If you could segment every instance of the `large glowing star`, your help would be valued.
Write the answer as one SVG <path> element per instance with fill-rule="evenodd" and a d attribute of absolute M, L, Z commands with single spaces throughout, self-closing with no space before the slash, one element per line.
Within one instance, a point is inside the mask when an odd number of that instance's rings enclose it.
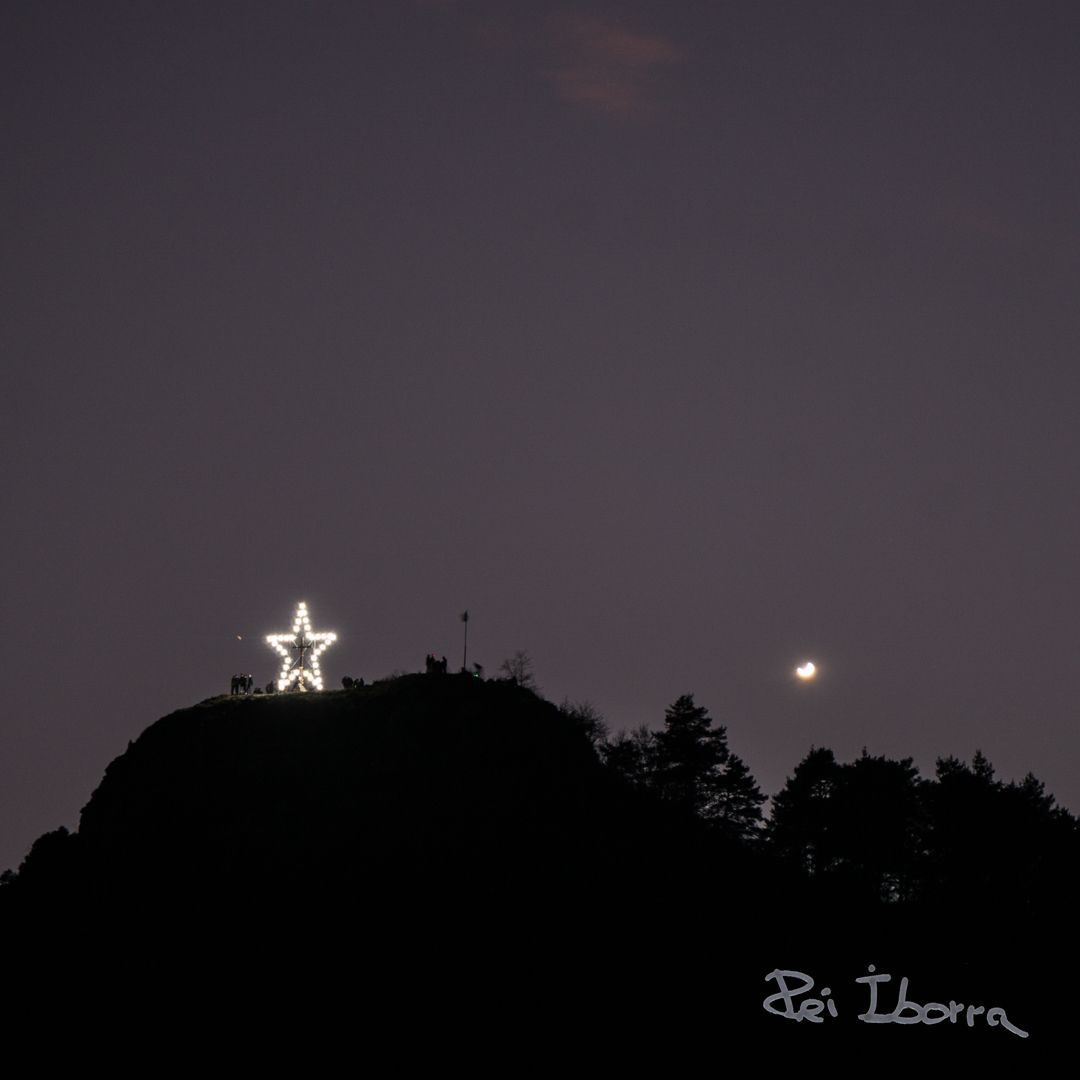
<path fill-rule="evenodd" d="M 295 682 L 295 688 L 301 692 L 309 689 L 322 690 L 323 686 L 318 657 L 336 640 L 336 634 L 328 632 L 312 632 L 305 602 L 300 602 L 295 613 L 292 632 L 268 635 L 265 640 L 281 657 L 282 665 L 277 682 L 277 690 L 282 691 L 290 690 Z"/>
<path fill-rule="evenodd" d="M 795 669 L 795 673 L 799 679 L 806 681 L 814 678 L 817 672 L 816 666 L 812 661 L 807 661 Z"/>

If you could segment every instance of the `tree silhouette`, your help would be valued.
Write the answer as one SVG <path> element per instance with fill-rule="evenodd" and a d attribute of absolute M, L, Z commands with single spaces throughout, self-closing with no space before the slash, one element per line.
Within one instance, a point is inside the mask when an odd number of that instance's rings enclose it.
<path fill-rule="evenodd" d="M 607 738 L 608 729 L 603 717 L 597 708 L 588 701 L 573 703 L 567 698 L 559 705 L 559 711 L 573 722 L 586 736 L 594 746 L 598 746 Z"/>
<path fill-rule="evenodd" d="M 760 838 L 762 819 L 762 804 L 767 800 L 746 765 L 739 756 L 729 751 L 724 770 L 723 783 L 718 787 L 711 811 L 711 819 L 719 823 L 724 831 L 737 839 L 747 842 Z"/>
<path fill-rule="evenodd" d="M 832 812 L 829 817 L 831 860 L 830 870 L 851 893 L 869 900 L 895 902 L 913 898 L 917 891 L 917 883 L 925 843 L 924 784 L 911 757 L 898 760 L 869 755 L 864 748 L 860 757 L 840 769 L 838 783 L 829 801 Z"/>
<path fill-rule="evenodd" d="M 994 781 L 995 770 L 989 761 L 983 753 L 981 749 L 976 749 L 971 764 L 971 770 L 975 777 L 988 784 Z"/>
<path fill-rule="evenodd" d="M 761 804 L 766 800 L 744 763 L 728 749 L 725 726 L 713 727 L 706 708 L 696 705 L 692 695 L 682 695 L 666 710 L 664 729 L 655 734 L 655 771 L 653 785 L 663 799 L 681 807 L 737 838 L 747 840 L 757 834 L 761 820 Z"/>
<path fill-rule="evenodd" d="M 913 898 L 918 894 L 926 843 L 925 787 L 910 757 L 897 761 L 864 753 L 852 763 L 839 765 L 828 748 L 812 748 L 774 800 L 773 810 L 767 829 L 768 844 L 779 857 L 811 878 L 828 878 L 832 884 L 869 902 L 894 902 Z"/>
<path fill-rule="evenodd" d="M 532 659 L 525 650 L 517 650 L 513 655 L 502 662 L 499 669 L 501 674 L 523 688 L 536 690 L 536 683 L 533 671 Z"/>
<path fill-rule="evenodd" d="M 769 844 L 779 858 L 811 877 L 816 876 L 831 865 L 833 853 L 830 849 L 832 834 L 830 818 L 833 812 L 830 800 L 839 782 L 841 768 L 830 749 L 812 747 L 775 798 L 766 831 Z"/>
<path fill-rule="evenodd" d="M 1076 864 L 1080 840 L 1075 819 L 1046 793 L 1043 783 L 1029 773 L 1020 781 L 1006 784 L 996 779 L 993 768 L 981 751 L 977 751 L 969 765 L 951 756 L 937 760 L 936 781 L 926 792 L 928 835 L 923 891 L 928 899 L 960 905 L 985 905 L 989 897 L 1001 910 L 1047 910 L 1072 895 L 1074 886 L 1065 869 Z"/>
<path fill-rule="evenodd" d="M 656 764 L 656 749 L 655 734 L 643 725 L 631 732 L 623 731 L 600 744 L 601 758 L 609 768 L 634 787 L 645 789 L 652 787 Z"/>

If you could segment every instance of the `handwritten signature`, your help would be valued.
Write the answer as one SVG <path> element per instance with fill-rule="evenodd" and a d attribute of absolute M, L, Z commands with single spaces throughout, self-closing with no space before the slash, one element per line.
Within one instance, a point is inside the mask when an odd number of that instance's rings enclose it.
<path fill-rule="evenodd" d="M 964 1014 L 967 1026 L 975 1027 L 975 1018 L 984 1014 L 985 1023 L 991 1027 L 1000 1026 L 1023 1039 L 1029 1034 L 1010 1022 L 1003 1008 L 967 1005 L 950 1000 L 947 1005 L 935 1002 L 922 1005 L 907 998 L 909 978 L 901 977 L 897 1005 L 889 1012 L 879 1012 L 878 985 L 892 981 L 891 974 L 875 974 L 875 965 L 868 965 L 869 974 L 853 981 L 869 986 L 869 1008 L 856 1016 L 859 1021 L 875 1024 L 920 1024 L 933 1025 L 947 1021 L 956 1025 L 959 1015 Z M 764 1000 L 763 1007 L 769 1013 L 797 1021 L 824 1022 L 823 1012 L 835 1019 L 839 1014 L 837 1004 L 829 987 L 822 987 L 817 998 L 807 997 L 795 1007 L 795 998 L 807 996 L 814 987 L 814 979 L 807 974 L 793 970 L 775 969 L 765 977 L 766 982 L 774 981 L 779 989 Z M 801 984 L 791 985 L 788 980 L 799 980 Z"/>

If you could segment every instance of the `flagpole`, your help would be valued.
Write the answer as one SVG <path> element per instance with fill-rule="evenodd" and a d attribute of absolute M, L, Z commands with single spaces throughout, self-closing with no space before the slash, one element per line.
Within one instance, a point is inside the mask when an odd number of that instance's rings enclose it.
<path fill-rule="evenodd" d="M 461 618 L 464 624 L 464 643 L 462 671 L 467 670 L 467 638 L 469 615 L 467 610 L 462 614 Z"/>

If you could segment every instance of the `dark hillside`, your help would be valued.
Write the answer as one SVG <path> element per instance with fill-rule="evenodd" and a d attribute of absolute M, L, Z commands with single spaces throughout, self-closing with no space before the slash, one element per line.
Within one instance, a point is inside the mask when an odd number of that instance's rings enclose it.
<path fill-rule="evenodd" d="M 22 869 L 17 891 L 46 897 L 59 886 L 89 902 L 116 906 L 184 903 L 188 911 L 256 897 L 262 907 L 299 903 L 356 905 L 421 897 L 434 905 L 459 904 L 494 893 L 556 896 L 565 891 L 645 889 L 744 867 L 749 855 L 706 834 L 695 822 L 666 811 L 626 787 L 601 766 L 588 740 L 551 704 L 509 683 L 454 676 L 415 675 L 344 692 L 215 698 L 157 721 L 111 764 L 82 814 L 78 834 L 37 847 Z"/>
<path fill-rule="evenodd" d="M 915 999 L 1003 1004 L 1046 1045 L 1065 1005 L 1053 956 L 1062 943 L 1052 922 L 1001 917 L 988 894 L 930 907 L 867 903 L 861 893 L 812 889 L 787 870 L 631 784 L 603 763 L 572 719 L 525 688 L 464 676 L 415 675 L 347 691 L 212 699 L 157 721 L 110 765 L 71 836 L 61 830 L 38 839 L 14 883 L 0 890 L 0 923 L 8 958 L 26 952 L 35 973 L 92 972 L 95 990 L 156 1011 L 178 1017 L 194 1000 L 253 1023 L 286 1002 L 292 1024 L 310 1002 L 340 982 L 364 1009 L 365 1038 L 409 1038 L 434 1026 L 516 1046 L 564 1046 L 583 1037 L 601 1055 L 630 1062 L 645 1048 L 685 1059 L 717 1054 L 718 1040 L 762 1050 L 964 1059 L 1025 1053 L 1023 1041 L 998 1029 L 859 1024 L 867 991 L 855 982 L 871 963 L 892 974 L 892 1001 L 901 975 L 910 975 Z M 767 973 L 776 967 L 806 972 L 832 986 L 842 1014 L 827 1024 L 793 1023 L 763 1011 Z"/>

